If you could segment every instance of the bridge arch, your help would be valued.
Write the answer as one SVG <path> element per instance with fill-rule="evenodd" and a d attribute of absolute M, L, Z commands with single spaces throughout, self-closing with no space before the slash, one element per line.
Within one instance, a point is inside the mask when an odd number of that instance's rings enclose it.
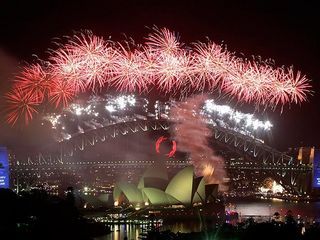
<path fill-rule="evenodd" d="M 270 165 L 270 168 L 278 165 L 290 167 L 296 165 L 294 158 L 271 147 L 265 144 L 261 140 L 237 132 L 233 130 L 210 124 L 209 127 L 213 132 L 213 136 L 211 140 L 220 144 L 226 146 L 240 154 L 246 156 L 247 160 L 261 163 L 263 165 Z M 82 151 L 86 148 L 116 137 L 141 132 L 162 130 L 166 131 L 170 129 L 170 122 L 165 120 L 136 120 L 138 121 L 123 122 L 110 125 L 100 128 L 90 130 L 80 134 L 75 135 L 70 139 L 59 143 L 59 148 L 62 155 L 71 155 L 76 151 Z"/>
<path fill-rule="evenodd" d="M 312 170 L 310 166 L 305 166 L 299 165 L 297 161 L 292 157 L 273 148 L 263 143 L 261 140 L 219 126 L 209 125 L 213 132 L 211 140 L 215 143 L 219 144 L 232 150 L 245 157 L 244 162 L 227 162 L 226 167 L 229 172 L 251 172 L 255 171 L 271 177 L 275 179 L 292 192 L 299 192 L 296 186 L 299 178 L 306 174 L 310 174 Z M 102 143 L 108 140 L 123 136 L 140 132 L 155 131 L 161 130 L 168 131 L 171 126 L 170 122 L 166 120 L 155 120 L 141 120 L 117 123 L 100 128 L 90 130 L 80 134 L 74 135 L 71 139 L 58 143 L 57 150 L 53 153 L 47 153 L 43 152 L 27 159 L 34 165 L 52 164 L 64 164 L 66 158 L 73 156 L 74 152 L 82 151 L 89 147 Z"/>

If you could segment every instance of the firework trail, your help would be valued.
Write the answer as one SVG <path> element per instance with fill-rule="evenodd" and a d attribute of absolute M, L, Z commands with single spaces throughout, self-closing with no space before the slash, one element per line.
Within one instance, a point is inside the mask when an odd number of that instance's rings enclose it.
<path fill-rule="evenodd" d="M 200 95 L 188 99 L 172 108 L 170 112 L 171 119 L 174 123 L 172 134 L 177 142 L 178 150 L 184 152 L 188 153 L 195 168 L 196 174 L 199 176 L 204 176 L 210 182 L 219 184 L 220 191 L 225 191 L 226 189 L 225 183 L 223 179 L 226 177 L 226 172 L 224 168 L 224 162 L 222 158 L 214 154 L 214 152 L 210 146 L 208 140 L 212 135 L 212 131 L 208 128 L 204 118 L 200 113 L 200 109 L 207 97 Z"/>
<path fill-rule="evenodd" d="M 240 102 L 252 103 L 257 107 L 261 106 L 274 109 L 278 106 L 282 106 L 290 104 L 298 104 L 307 100 L 307 96 L 311 93 L 311 86 L 308 79 L 298 71 L 294 71 L 292 67 L 286 68 L 280 68 L 272 66 L 268 62 L 243 59 L 230 52 L 223 46 L 211 42 L 205 43 L 199 42 L 188 47 L 180 41 L 179 36 L 165 28 L 160 29 L 155 27 L 152 32 L 147 36 L 144 44 L 124 44 L 113 41 L 107 41 L 88 32 L 68 37 L 66 44 L 58 44 L 57 50 L 51 50 L 47 61 L 26 66 L 16 78 L 12 91 L 18 89 L 39 103 L 46 102 L 52 103 L 55 107 L 66 106 L 81 92 L 99 92 L 114 86 L 120 92 L 148 92 L 152 89 L 157 89 L 160 94 L 177 95 L 183 95 L 194 92 L 212 92 L 217 89 L 225 95 Z M 8 109 L 15 109 L 9 105 Z M 22 112 L 17 116 L 23 116 Z"/>

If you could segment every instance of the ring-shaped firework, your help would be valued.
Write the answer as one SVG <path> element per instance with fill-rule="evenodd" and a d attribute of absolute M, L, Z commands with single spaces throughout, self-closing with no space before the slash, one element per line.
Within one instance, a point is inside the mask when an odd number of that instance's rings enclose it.
<path fill-rule="evenodd" d="M 162 143 L 168 140 L 168 138 L 163 136 L 162 136 L 158 138 L 156 142 L 155 147 L 157 153 L 160 154 L 160 147 Z M 166 154 L 165 155 L 170 158 L 173 157 L 176 152 L 177 148 L 177 144 L 176 141 L 172 140 L 171 142 L 172 146 L 170 152 Z"/>

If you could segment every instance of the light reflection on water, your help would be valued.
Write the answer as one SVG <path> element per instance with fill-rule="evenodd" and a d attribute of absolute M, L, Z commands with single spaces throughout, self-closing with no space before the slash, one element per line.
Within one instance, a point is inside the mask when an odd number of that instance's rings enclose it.
<path fill-rule="evenodd" d="M 233 203 L 238 213 L 239 211 L 240 216 L 272 216 L 275 212 L 279 212 L 283 217 L 289 209 L 292 211 L 294 216 L 301 215 L 303 219 L 307 219 L 320 218 L 320 202 L 302 203 L 285 202 L 271 201 L 261 201 L 257 202 L 243 202 Z M 98 240 L 124 240 L 125 236 L 126 236 L 128 240 L 138 240 L 141 233 L 146 231 L 148 227 L 147 225 L 135 225 L 123 224 L 121 225 L 116 225 L 110 226 L 113 232 L 111 234 L 95 239 Z M 186 222 L 166 223 L 159 229 L 164 230 L 170 230 L 173 232 L 196 232 L 201 231 L 203 226 L 200 221 L 190 221 Z"/>
<path fill-rule="evenodd" d="M 138 240 L 141 233 L 145 233 L 149 226 L 145 225 L 136 225 L 122 224 L 120 225 L 110 225 L 112 232 L 111 234 L 99 238 L 95 238 L 95 240 L 124 240 L 125 236 L 129 240 Z M 201 226 L 200 222 L 194 221 L 190 222 L 179 222 L 167 224 L 163 225 L 160 229 L 161 230 L 170 230 L 173 232 L 180 232 L 184 233 L 191 232 L 197 232 L 201 231 Z"/>
<path fill-rule="evenodd" d="M 123 224 L 119 225 L 110 225 L 110 227 L 112 232 L 109 234 L 105 236 L 98 238 L 94 239 L 97 240 L 124 240 L 124 239 L 126 236 L 128 240 L 134 239 L 135 240 L 139 239 L 139 236 L 143 231 L 146 226 L 136 225 Z"/>
<path fill-rule="evenodd" d="M 300 202 L 298 203 L 291 202 L 275 201 L 260 201 L 258 202 L 241 202 L 235 203 L 237 212 L 242 215 L 253 215 L 268 216 L 272 215 L 276 212 L 280 212 L 280 215 L 285 215 L 288 210 L 291 210 L 295 216 L 300 215 L 303 217 L 313 217 L 320 218 L 320 202 L 316 202 L 304 203 Z"/>

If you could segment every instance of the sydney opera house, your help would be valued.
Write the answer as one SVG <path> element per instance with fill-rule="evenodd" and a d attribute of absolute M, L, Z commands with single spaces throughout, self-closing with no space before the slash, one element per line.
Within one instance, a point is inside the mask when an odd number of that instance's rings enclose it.
<path fill-rule="evenodd" d="M 173 207 L 177 206 L 184 207 L 189 207 L 203 205 L 206 203 L 213 202 L 216 200 L 218 192 L 218 184 L 207 184 L 204 177 L 195 177 L 193 166 L 188 166 L 181 170 L 169 180 L 167 172 L 164 169 L 152 168 L 145 171 L 137 184 L 123 182 L 119 182 L 115 184 L 113 195 L 115 206 L 123 206 L 121 205 L 131 206 L 137 209 L 155 207 Z"/>

